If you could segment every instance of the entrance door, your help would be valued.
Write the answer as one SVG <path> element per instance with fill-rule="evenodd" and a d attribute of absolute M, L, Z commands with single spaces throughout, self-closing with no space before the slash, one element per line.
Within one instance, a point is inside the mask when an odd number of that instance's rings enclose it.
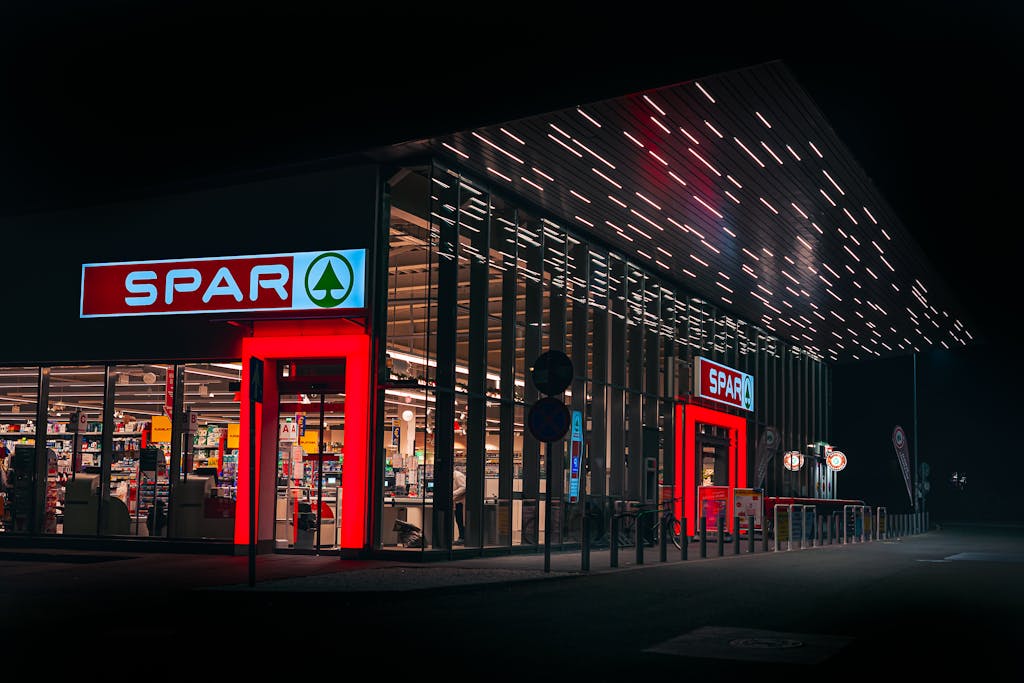
<path fill-rule="evenodd" d="M 275 546 L 277 550 L 331 550 L 339 548 L 340 543 L 345 402 L 344 384 L 345 374 L 345 359 L 331 360 L 318 359 L 314 361 L 283 361 L 279 363 L 278 392 L 277 484 L 276 489 Z"/>
<path fill-rule="evenodd" d="M 704 470 L 706 457 L 711 485 L 727 486 L 730 490 L 747 486 L 747 421 L 745 417 L 731 414 L 697 405 L 680 403 L 676 405 L 675 441 L 676 445 L 676 466 L 674 486 L 681 492 L 676 503 L 676 515 L 687 519 L 687 534 L 694 536 L 696 521 L 699 517 L 697 498 L 698 488 L 704 484 Z"/>
<path fill-rule="evenodd" d="M 698 475 L 701 486 L 727 486 L 729 482 L 729 451 L 730 441 L 727 430 L 713 425 L 699 425 L 698 431 L 695 435 L 700 471 Z"/>

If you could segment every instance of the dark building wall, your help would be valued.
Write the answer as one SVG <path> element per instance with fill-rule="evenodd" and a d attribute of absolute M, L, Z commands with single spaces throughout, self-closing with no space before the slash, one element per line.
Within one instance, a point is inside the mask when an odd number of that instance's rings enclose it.
<path fill-rule="evenodd" d="M 207 316 L 188 315 L 79 319 L 82 264 L 290 252 L 337 248 L 371 248 L 378 191 L 377 167 L 365 166 L 257 181 L 87 209 L 9 218 L 0 222 L 6 256 L 0 296 L 7 317 L 0 349 L 1 364 L 236 356 L 242 330 Z"/>

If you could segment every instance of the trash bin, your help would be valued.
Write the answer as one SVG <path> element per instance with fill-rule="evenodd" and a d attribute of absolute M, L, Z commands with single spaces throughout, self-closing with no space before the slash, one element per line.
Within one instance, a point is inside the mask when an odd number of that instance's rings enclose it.
<path fill-rule="evenodd" d="M 397 534 L 397 541 L 399 546 L 417 548 L 423 548 L 423 539 L 420 527 L 400 519 L 396 519 L 394 523 L 393 529 Z"/>

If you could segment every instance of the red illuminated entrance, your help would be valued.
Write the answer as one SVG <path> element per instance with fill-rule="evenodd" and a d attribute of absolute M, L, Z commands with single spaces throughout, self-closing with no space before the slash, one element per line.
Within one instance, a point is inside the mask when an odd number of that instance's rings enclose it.
<path fill-rule="evenodd" d="M 254 356 L 268 363 L 264 373 L 263 402 L 256 408 L 256 469 L 257 491 L 250 490 L 248 475 L 239 476 L 234 541 L 239 546 L 248 544 L 250 496 L 256 495 L 257 543 L 273 546 L 274 522 L 275 481 L 277 473 L 278 403 L 277 362 L 286 359 L 344 359 L 345 428 L 344 433 L 344 493 L 341 504 L 340 548 L 362 549 L 368 545 L 367 496 L 369 469 L 370 342 L 365 330 L 346 320 L 319 321 L 269 321 L 256 323 L 253 336 L 243 339 L 240 430 L 238 472 L 247 473 L 251 454 L 249 442 L 249 362 Z"/>
<path fill-rule="evenodd" d="M 674 489 L 682 500 L 675 501 L 675 513 L 677 517 L 687 517 L 687 535 L 693 537 L 699 513 L 697 507 L 697 473 L 698 467 L 695 437 L 698 423 L 717 426 L 729 430 L 729 450 L 728 485 L 730 493 L 736 488 L 747 487 L 747 418 L 691 404 L 678 403 L 676 407 L 675 422 L 676 456 Z M 730 531 L 733 523 L 732 515 L 727 515 Z"/>

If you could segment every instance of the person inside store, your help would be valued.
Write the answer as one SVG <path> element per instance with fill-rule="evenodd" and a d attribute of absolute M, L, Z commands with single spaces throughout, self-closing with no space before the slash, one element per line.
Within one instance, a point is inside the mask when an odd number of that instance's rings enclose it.
<path fill-rule="evenodd" d="M 453 541 L 453 545 L 464 545 L 464 506 L 466 490 L 466 475 L 457 467 L 453 469 L 453 498 L 455 522 L 457 526 L 457 538 Z"/>

